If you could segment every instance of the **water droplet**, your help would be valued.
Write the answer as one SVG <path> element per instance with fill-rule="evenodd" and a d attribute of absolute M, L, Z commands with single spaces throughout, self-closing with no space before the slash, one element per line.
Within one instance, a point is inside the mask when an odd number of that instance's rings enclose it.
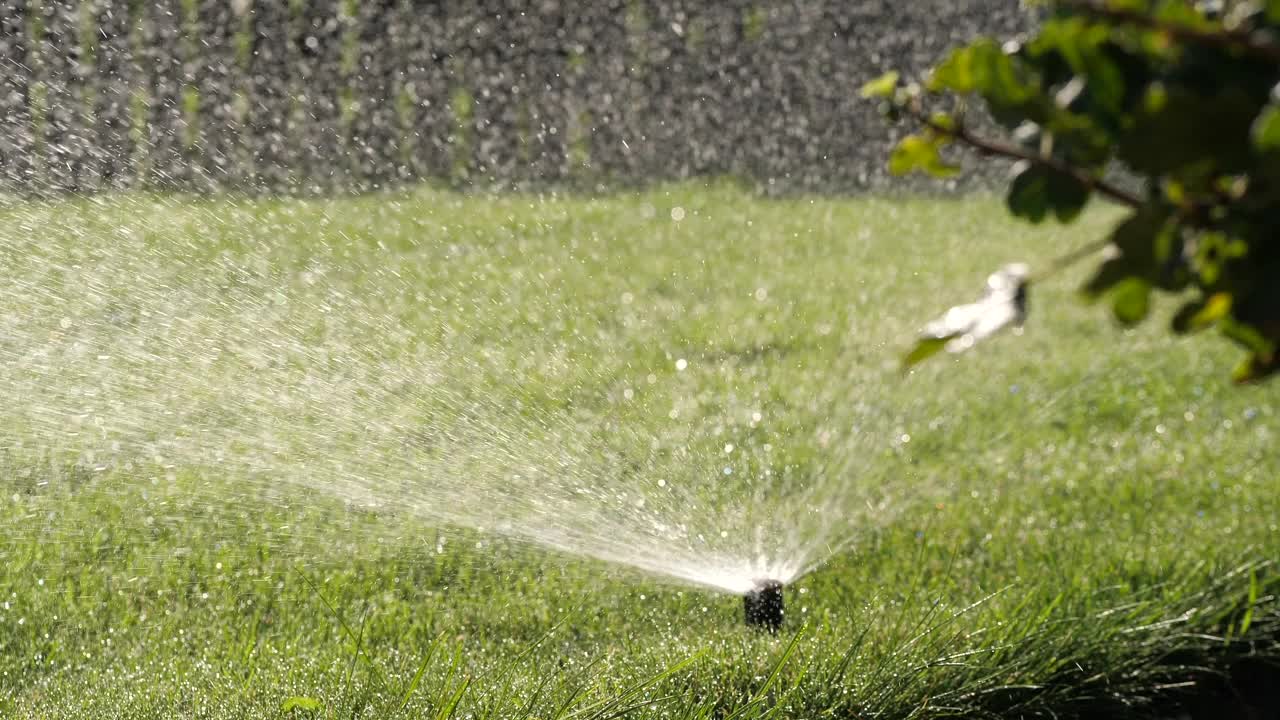
<path fill-rule="evenodd" d="M 624 292 L 621 296 L 621 301 L 624 305 L 631 304 L 634 300 L 634 295 L 629 292 Z"/>
<path fill-rule="evenodd" d="M 905 444 L 911 442 L 911 435 L 906 433 L 905 433 L 900 436 L 900 441 Z"/>
<path fill-rule="evenodd" d="M 763 301 L 767 299 L 768 295 L 767 289 L 763 287 L 759 287 L 754 291 L 754 296 L 757 301 Z"/>
<path fill-rule="evenodd" d="M 63 317 L 59 323 L 60 328 L 64 330 L 69 329 L 72 325 L 72 320 L 67 317 Z"/>
<path fill-rule="evenodd" d="M 665 487 L 667 483 L 666 483 L 665 479 L 658 479 L 657 483 L 659 487 Z"/>
<path fill-rule="evenodd" d="M 672 220 L 677 221 L 682 221 L 685 217 L 685 209 L 679 206 L 676 206 L 671 209 L 670 213 Z"/>
<path fill-rule="evenodd" d="M 630 388 L 626 388 L 623 392 L 623 396 L 626 400 L 630 400 L 634 398 L 634 391 Z"/>
<path fill-rule="evenodd" d="M 735 447 L 732 443 L 724 445 L 724 453 L 729 454 L 734 451 Z"/>
<path fill-rule="evenodd" d="M 1163 435 L 1166 431 L 1166 426 L 1163 424 L 1158 424 L 1155 428 L 1155 432 L 1159 435 Z"/>
<path fill-rule="evenodd" d="M 733 471 L 731 467 L 725 467 L 723 470 L 723 474 L 727 476 L 731 475 Z"/>
<path fill-rule="evenodd" d="M 676 361 L 675 366 L 678 371 L 684 371 L 688 367 L 688 363 L 686 359 L 681 358 Z"/>

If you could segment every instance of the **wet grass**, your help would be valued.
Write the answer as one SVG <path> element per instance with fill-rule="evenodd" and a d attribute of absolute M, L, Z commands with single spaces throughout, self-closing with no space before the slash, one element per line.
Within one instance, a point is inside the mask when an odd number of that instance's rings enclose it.
<path fill-rule="evenodd" d="M 1097 236 L 1110 216 L 1096 211 L 1075 228 L 1031 228 L 1011 222 L 992 199 L 759 200 L 727 188 L 676 187 L 605 199 L 473 198 L 429 191 L 329 201 L 186 200 L 140 197 L 10 207 L 0 212 L 0 366 L 6 375 L 0 434 L 0 714 L 9 717 L 672 717 L 1167 717 L 1176 701 L 1209 718 L 1265 703 L 1280 621 L 1274 596 L 1280 473 L 1272 386 L 1233 388 L 1225 380 L 1234 351 L 1215 337 L 1174 341 L 1161 328 L 1172 307 L 1157 307 L 1153 325 L 1125 333 L 1073 296 L 1074 276 L 1036 289 L 1028 331 L 901 377 L 893 362 L 922 320 L 975 294 L 989 270 L 1010 259 L 1043 259 Z M 287 470 L 290 457 L 220 473 L 213 455 L 155 457 L 94 439 L 92 422 L 55 415 L 72 401 L 25 378 L 37 362 L 16 340 L 84 325 L 107 328 L 121 312 L 165 293 L 195 309 L 177 287 L 206 302 L 189 319 L 270 306 L 274 297 L 328 297 L 348 321 L 367 309 L 369 323 L 327 328 L 322 304 L 293 304 L 286 322 L 318 345 L 342 337 L 347 358 L 407 362 L 414 338 L 455 358 L 434 381 L 518 415 L 568 414 L 683 443 L 695 457 L 713 455 L 730 438 L 780 474 L 883 488 L 892 509 L 864 524 L 852 549 L 787 589 L 788 622 L 776 638 L 742 628 L 740 600 L 466 530 L 435 527 L 420 515 L 369 509 L 322 492 L 283 489 L 269 475 Z M 162 384 L 192 416 L 152 431 L 232 438 L 253 407 L 216 408 L 217 367 L 201 376 L 159 337 L 154 374 L 115 390 L 140 403 Z M 121 254 L 144 257 L 157 276 L 127 276 Z M 44 375 L 80 387 L 74 363 Z"/>

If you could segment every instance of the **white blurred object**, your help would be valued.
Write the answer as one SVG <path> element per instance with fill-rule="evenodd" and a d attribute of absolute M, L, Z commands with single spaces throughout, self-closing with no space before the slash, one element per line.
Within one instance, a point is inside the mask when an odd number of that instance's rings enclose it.
<path fill-rule="evenodd" d="M 949 352 L 956 353 L 970 349 L 976 342 L 992 335 L 1010 324 L 1021 326 L 1026 316 L 1026 286 L 1029 269 L 1025 263 L 1012 263 L 1004 266 L 987 278 L 985 295 L 977 302 L 952 307 L 941 317 L 927 324 L 921 332 L 921 339 L 949 340 L 944 348 Z"/>

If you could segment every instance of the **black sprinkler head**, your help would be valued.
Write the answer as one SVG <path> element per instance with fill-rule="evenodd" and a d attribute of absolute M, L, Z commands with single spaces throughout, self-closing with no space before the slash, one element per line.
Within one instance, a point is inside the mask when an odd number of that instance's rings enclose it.
<path fill-rule="evenodd" d="M 784 612 L 783 584 L 775 580 L 759 580 L 754 589 L 744 594 L 744 607 L 745 621 L 748 626 L 761 628 L 776 633 L 783 622 Z"/>

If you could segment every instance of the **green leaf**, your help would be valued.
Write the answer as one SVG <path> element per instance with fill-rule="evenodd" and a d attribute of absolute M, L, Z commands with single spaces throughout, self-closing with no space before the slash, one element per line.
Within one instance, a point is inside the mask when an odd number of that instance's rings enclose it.
<path fill-rule="evenodd" d="M 1267 338 L 1254 326 L 1240 321 L 1228 315 L 1220 318 L 1219 326 L 1226 337 L 1247 349 L 1267 363 L 1271 362 L 1276 355 L 1274 343 Z"/>
<path fill-rule="evenodd" d="M 1124 325 L 1133 326 L 1143 321 L 1149 315 L 1150 305 L 1151 284 L 1146 280 L 1139 277 L 1129 277 L 1119 283 L 1113 291 L 1112 298 L 1113 313 L 1117 320 Z"/>
<path fill-rule="evenodd" d="M 1264 379 L 1280 370 L 1280 363 L 1276 355 L 1265 355 L 1257 353 L 1251 353 L 1233 370 L 1232 377 L 1233 381 L 1238 384 L 1243 384 L 1255 382 Z"/>
<path fill-rule="evenodd" d="M 960 172 L 960 167 L 956 165 L 942 161 L 939 156 L 938 161 L 929 165 L 924 169 L 927 173 L 936 178 L 945 178 L 953 176 Z"/>
<path fill-rule="evenodd" d="M 1124 10 L 1138 12 L 1148 12 L 1150 3 L 1149 0 L 1108 0 L 1106 6 L 1113 10 Z"/>
<path fill-rule="evenodd" d="M 1146 113 L 1154 115 L 1163 112 L 1169 104 L 1170 96 L 1168 88 L 1163 82 L 1155 82 L 1149 86 L 1143 96 L 1141 109 Z"/>
<path fill-rule="evenodd" d="M 960 95 L 978 93 L 987 101 L 988 109 L 996 120 L 1011 128 L 1026 120 L 1041 122 L 1048 116 L 1045 110 L 1052 103 L 1044 97 L 1035 73 L 1025 60 L 1005 52 L 997 42 L 988 38 L 980 38 L 969 45 L 957 48 L 931 72 L 926 85 L 931 92 L 951 91 Z"/>
<path fill-rule="evenodd" d="M 1227 271 L 1232 265 L 1231 261 L 1238 259 L 1247 254 L 1248 244 L 1241 239 L 1219 231 L 1199 233 L 1195 247 L 1195 254 L 1192 260 L 1199 282 L 1203 286 L 1215 286 L 1228 281 Z"/>
<path fill-rule="evenodd" d="M 1039 54 L 1055 50 L 1072 72 L 1083 90 L 1091 99 L 1108 112 L 1115 112 L 1119 110 L 1125 94 L 1125 79 L 1119 67 L 1105 49 L 1110 33 L 1106 26 L 1089 22 L 1080 16 L 1047 21 L 1043 26 L 1040 33 L 1034 42 L 1034 51 Z"/>
<path fill-rule="evenodd" d="M 1207 165 L 1214 174 L 1228 174 L 1249 170 L 1255 159 L 1250 133 L 1262 104 L 1256 93 L 1236 83 L 1223 81 L 1212 86 L 1193 86 L 1171 83 L 1155 83 L 1149 86 L 1144 100 L 1129 119 L 1117 145 L 1117 156 L 1139 174 L 1152 175 L 1182 173 L 1199 164 Z M 1217 72 L 1227 72 L 1228 68 L 1219 68 Z"/>
<path fill-rule="evenodd" d="M 891 153 L 888 166 L 889 171 L 895 175 L 905 175 L 929 163 L 931 155 L 937 152 L 936 148 L 921 135 L 908 135 L 897 144 Z"/>
<path fill-rule="evenodd" d="M 1034 223 L 1042 222 L 1051 212 L 1060 222 L 1068 223 L 1078 217 L 1089 197 L 1089 190 L 1082 182 L 1071 176 L 1040 164 L 1023 162 L 1015 166 L 1016 175 L 1010 186 L 1006 201 L 1011 214 Z"/>
<path fill-rule="evenodd" d="M 1016 175 L 1011 183 L 1006 199 L 1007 207 L 1012 214 L 1034 224 L 1042 222 L 1049 213 L 1050 206 L 1048 172 L 1043 166 L 1023 162 L 1015 167 Z"/>
<path fill-rule="evenodd" d="M 1084 284 L 1080 290 L 1086 301 L 1095 301 L 1103 294 L 1114 287 L 1126 278 L 1139 274 L 1139 267 L 1122 256 L 1107 259 L 1100 264 L 1094 274 Z"/>
<path fill-rule="evenodd" d="M 1280 0 L 1267 0 L 1266 3 L 1265 9 L 1267 20 L 1272 23 L 1280 24 Z"/>
<path fill-rule="evenodd" d="M 888 71 L 879 77 L 864 84 L 860 90 L 861 97 L 868 99 L 879 98 L 889 99 L 893 97 L 897 89 L 900 77 L 900 73 L 896 71 Z"/>
<path fill-rule="evenodd" d="M 1234 370 L 1232 376 L 1234 383 L 1251 383 L 1265 378 L 1280 370 L 1280 355 L 1276 351 L 1275 343 L 1254 326 L 1227 315 L 1222 318 L 1218 324 L 1225 336 L 1249 350 L 1249 354 Z"/>
<path fill-rule="evenodd" d="M 1027 71 L 1007 56 L 1000 54 L 991 58 L 984 83 L 980 90 L 994 119 L 1008 126 L 1014 127 L 1026 120 L 1041 122 L 1048 118 L 1043 108 L 1051 105 L 1051 99 L 1040 96 L 1040 90 L 1027 75 Z"/>
<path fill-rule="evenodd" d="M 959 168 L 942 160 L 939 151 L 943 139 L 933 134 L 927 135 L 910 135 L 902 139 L 891 153 L 888 166 L 891 173 L 897 175 L 903 175 L 917 170 L 925 172 L 936 177 L 946 177 L 957 173 Z"/>
<path fill-rule="evenodd" d="M 1204 30 L 1211 30 L 1213 26 L 1196 4 L 1178 1 L 1158 3 L 1153 17 L 1163 24 L 1174 27 Z"/>
<path fill-rule="evenodd" d="M 1097 99 L 1098 103 L 1105 108 L 1114 112 L 1120 109 L 1126 91 L 1124 76 L 1115 62 L 1099 49 L 1086 56 L 1086 64 L 1083 75 L 1088 78 L 1087 89 L 1090 96 Z"/>
<path fill-rule="evenodd" d="M 1130 277 L 1142 278 L 1149 284 L 1164 290 L 1176 291 L 1185 288 L 1189 275 L 1181 264 L 1174 266 L 1173 261 L 1181 262 L 1181 238 L 1176 220 L 1170 207 L 1154 201 L 1137 209 L 1116 227 L 1111 236 L 1113 256 L 1103 262 L 1093 276 L 1083 286 L 1082 291 L 1087 299 L 1094 299 Z"/>
<path fill-rule="evenodd" d="M 1252 623 L 1255 607 L 1257 603 L 1259 594 L 1259 585 L 1256 571 L 1251 570 L 1250 575 L 1250 584 L 1247 602 L 1247 608 L 1240 622 L 1238 633 L 1239 636 L 1244 636 L 1248 631 Z"/>
<path fill-rule="evenodd" d="M 956 125 L 955 117 L 949 113 L 941 112 L 935 112 L 929 118 L 930 124 L 947 133 L 954 133 Z"/>
<path fill-rule="evenodd" d="M 1021 263 L 1011 263 L 988 277 L 984 296 L 976 302 L 953 307 L 923 328 L 915 345 L 903 358 L 903 366 L 906 370 L 944 349 L 952 353 L 962 352 L 1010 325 L 1022 325 L 1027 312 L 1028 267 Z"/>
<path fill-rule="evenodd" d="M 1260 113 L 1252 126 L 1251 135 L 1254 147 L 1259 151 L 1266 153 L 1280 151 L 1280 107 L 1269 105 Z"/>
<path fill-rule="evenodd" d="M 975 75 L 975 45 L 964 46 L 954 49 L 951 54 L 932 70 L 926 84 L 929 90 L 935 92 L 949 90 L 958 94 L 967 94 L 973 92 L 977 86 Z"/>
<path fill-rule="evenodd" d="M 1090 190 L 1084 183 L 1072 176 L 1059 172 L 1052 172 L 1049 179 L 1049 198 L 1054 216 L 1061 223 L 1069 223 L 1073 221 L 1080 215 L 1090 196 Z"/>
<path fill-rule="evenodd" d="M 288 698 L 282 703 L 281 708 L 282 712 L 290 712 L 296 710 L 308 712 L 314 712 L 322 709 L 322 705 L 320 701 L 314 698 L 302 696 L 297 696 Z"/>
<path fill-rule="evenodd" d="M 1184 334 L 1198 332 L 1216 323 L 1230 312 L 1233 302 L 1233 297 L 1230 293 L 1218 292 L 1207 297 L 1186 303 L 1175 315 L 1171 323 L 1171 328 L 1175 333 Z"/>
<path fill-rule="evenodd" d="M 943 337 L 925 337 L 918 339 L 917 343 L 903 357 L 902 362 L 903 368 L 909 368 L 942 351 L 950 340 L 954 339 L 955 335 Z"/>

